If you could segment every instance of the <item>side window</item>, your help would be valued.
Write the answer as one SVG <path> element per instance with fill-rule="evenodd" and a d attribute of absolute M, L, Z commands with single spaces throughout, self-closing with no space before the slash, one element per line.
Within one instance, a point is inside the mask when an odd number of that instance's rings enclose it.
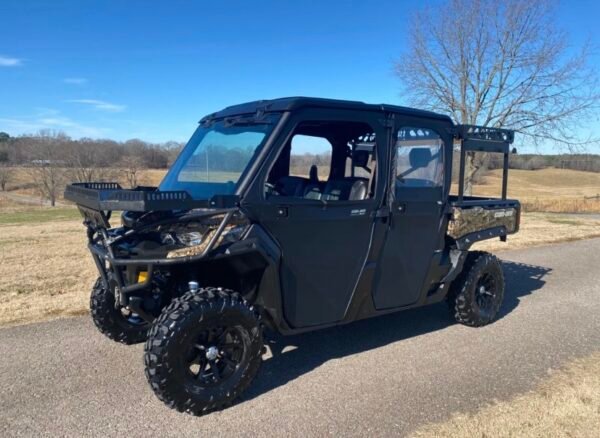
<path fill-rule="evenodd" d="M 444 172 L 443 159 L 443 140 L 437 132 L 428 128 L 402 127 L 398 131 L 396 145 L 396 187 L 439 187 L 443 185 Z"/>
<path fill-rule="evenodd" d="M 326 201 L 357 201 L 369 199 L 374 196 L 375 175 L 375 135 L 369 124 L 362 122 L 352 122 L 320 120 L 322 121 L 304 121 L 297 125 L 287 143 L 283 145 L 278 157 L 270 170 L 265 186 L 265 194 L 267 198 L 274 196 Z"/>
<path fill-rule="evenodd" d="M 289 175 L 304 178 L 311 178 L 311 172 L 316 173 L 317 179 L 325 180 L 329 177 L 331 163 L 332 145 L 328 140 L 322 137 L 297 134 L 292 137 L 291 143 Z M 313 180 L 316 175 L 312 175 Z"/>

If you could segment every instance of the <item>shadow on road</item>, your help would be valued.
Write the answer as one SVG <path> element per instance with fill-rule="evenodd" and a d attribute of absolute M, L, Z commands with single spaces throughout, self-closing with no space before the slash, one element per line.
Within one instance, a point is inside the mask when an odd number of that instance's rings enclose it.
<path fill-rule="evenodd" d="M 351 324 L 295 336 L 285 337 L 277 335 L 268 342 L 273 356 L 264 359 L 261 371 L 241 401 L 248 400 L 281 386 L 314 369 L 329 360 L 359 353 L 424 334 L 446 328 L 454 323 L 445 303 L 434 305 L 356 322 Z M 552 270 L 544 267 L 504 261 L 503 265 L 507 284 L 504 304 L 500 312 L 499 318 L 503 318 L 518 306 L 520 297 L 528 295 L 540 289 L 545 284 L 544 277 Z"/>
<path fill-rule="evenodd" d="M 503 267 L 506 284 L 505 296 L 503 305 L 499 312 L 498 319 L 503 318 L 515 309 L 519 304 L 519 298 L 530 294 L 542 288 L 545 283 L 545 277 L 553 270 L 550 268 L 507 261 L 503 261 Z"/>

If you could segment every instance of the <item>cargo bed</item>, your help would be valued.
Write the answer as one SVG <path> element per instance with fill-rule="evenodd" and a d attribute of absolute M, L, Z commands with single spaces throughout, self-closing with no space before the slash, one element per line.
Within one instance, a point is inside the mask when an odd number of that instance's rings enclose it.
<path fill-rule="evenodd" d="M 449 196 L 449 212 L 450 216 L 447 234 L 457 242 L 458 246 L 466 246 L 478 241 L 498 237 L 504 240 L 508 234 L 514 234 L 519 230 L 521 207 L 517 200 L 469 196 L 463 196 L 462 201 L 456 196 Z"/>

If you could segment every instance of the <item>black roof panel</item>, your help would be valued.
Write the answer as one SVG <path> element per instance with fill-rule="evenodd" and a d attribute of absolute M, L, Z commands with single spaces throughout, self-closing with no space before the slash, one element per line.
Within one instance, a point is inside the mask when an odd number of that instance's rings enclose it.
<path fill-rule="evenodd" d="M 382 104 L 370 104 L 358 101 L 354 101 L 308 97 L 286 97 L 274 99 L 254 101 L 231 106 L 212 114 L 206 117 L 214 118 L 218 118 L 236 115 L 253 113 L 260 109 L 267 111 L 290 111 L 305 107 L 342 109 L 357 110 L 391 112 L 406 115 L 410 115 L 438 119 L 450 122 L 452 121 L 448 116 L 428 111 L 394 105 Z"/>

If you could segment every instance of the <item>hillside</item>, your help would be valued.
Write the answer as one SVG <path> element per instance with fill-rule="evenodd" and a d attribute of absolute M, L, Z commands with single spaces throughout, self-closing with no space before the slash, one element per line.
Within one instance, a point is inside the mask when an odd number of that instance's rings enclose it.
<path fill-rule="evenodd" d="M 508 191 L 510 197 L 527 200 L 536 199 L 542 200 L 551 199 L 582 199 L 586 196 L 595 196 L 600 193 L 600 173 L 589 172 L 565 169 L 547 168 L 538 170 L 521 170 L 513 169 L 509 170 Z M 498 169 L 489 172 L 484 178 L 483 184 L 476 185 L 474 194 L 493 195 L 500 193 L 502 171 Z"/>

